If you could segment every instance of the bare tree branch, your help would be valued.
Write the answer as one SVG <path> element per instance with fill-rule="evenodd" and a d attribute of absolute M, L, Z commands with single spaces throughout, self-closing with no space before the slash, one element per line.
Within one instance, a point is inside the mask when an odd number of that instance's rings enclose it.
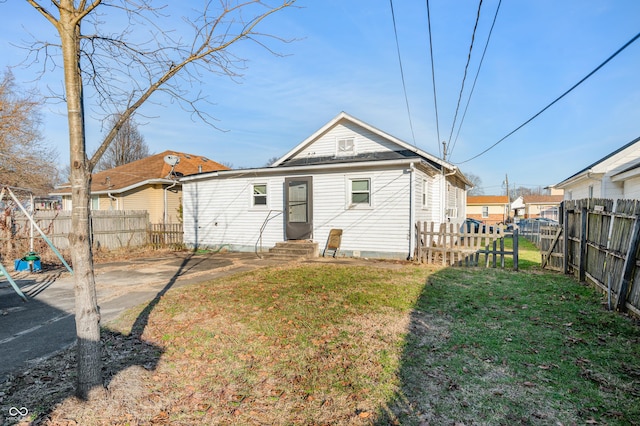
<path fill-rule="evenodd" d="M 136 110 L 148 100 L 151 95 L 160 90 L 177 75 L 182 72 L 190 76 L 189 71 L 185 69 L 194 63 L 210 72 L 224 73 L 229 76 L 236 76 L 232 66 L 239 60 L 227 52 L 229 47 L 241 40 L 253 40 L 261 34 L 254 32 L 255 27 L 262 21 L 274 13 L 294 4 L 296 0 L 285 0 L 281 5 L 274 7 L 246 22 L 236 20 L 234 13 L 249 5 L 265 6 L 261 0 L 252 0 L 230 6 L 225 2 L 221 2 L 225 8 L 212 19 L 208 9 L 210 3 L 195 22 L 190 20 L 195 36 L 189 52 L 182 46 L 149 50 L 143 50 L 118 38 L 84 37 L 94 44 L 101 42 L 107 43 L 112 48 L 116 48 L 128 61 L 127 66 L 138 65 L 150 83 L 146 90 L 140 90 L 140 86 L 132 92 L 137 94 L 136 98 L 130 98 L 125 110 L 121 112 L 121 118 L 106 136 L 90 160 L 90 167 L 94 167 L 123 124 Z M 205 118 L 196 108 L 194 102 L 186 98 L 183 91 L 175 85 L 165 89 L 176 99 L 192 106 L 195 114 L 201 118 Z M 242 28 L 238 31 L 233 33 L 232 28 L 238 25 Z M 100 87 L 105 87 L 112 82 L 102 81 Z M 95 67 L 92 75 L 102 76 Z M 175 60 L 169 57 L 172 52 L 177 54 Z M 223 31 L 220 35 L 217 30 Z"/>
<path fill-rule="evenodd" d="M 282 4 L 272 7 L 262 0 L 218 0 L 216 12 L 213 1 L 208 1 L 196 19 L 187 19 L 182 23 L 192 29 L 191 38 L 184 42 L 180 32 L 171 33 L 160 22 L 165 7 L 153 7 L 151 0 L 52 0 L 50 7 L 59 13 L 57 17 L 35 0 L 26 0 L 56 28 L 60 42 L 65 95 L 60 95 L 66 102 L 69 133 L 72 212 L 72 231 L 69 235 L 70 249 L 74 267 L 75 317 L 77 340 L 77 396 L 86 400 L 103 393 L 100 350 L 100 314 L 97 300 L 90 227 L 91 172 L 133 114 L 157 92 L 164 92 L 202 118 L 207 116 L 196 104 L 203 99 L 200 94 L 193 96 L 189 91 L 194 82 L 201 82 L 205 72 L 236 77 L 243 62 L 230 49 L 242 40 L 253 42 L 265 36 L 255 31 L 257 25 L 271 15 L 294 4 L 296 0 L 277 0 Z M 103 124 L 110 115 L 116 118 L 108 124 L 109 131 L 91 159 L 86 155 L 85 110 L 86 97 L 102 110 Z M 37 61 L 41 53 L 47 54 L 46 61 L 52 58 L 48 42 L 33 42 L 31 51 Z M 102 18 L 110 24 L 110 33 L 104 32 Z M 185 7 L 179 2 L 173 2 L 172 7 Z M 101 11 L 110 11 L 111 15 L 102 15 Z"/>

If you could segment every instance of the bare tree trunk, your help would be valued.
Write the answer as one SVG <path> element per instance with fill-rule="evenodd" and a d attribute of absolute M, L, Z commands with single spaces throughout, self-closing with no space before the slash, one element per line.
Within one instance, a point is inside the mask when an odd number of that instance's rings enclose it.
<path fill-rule="evenodd" d="M 72 232 L 69 236 L 75 281 L 75 317 L 77 336 L 77 396 L 84 400 L 89 399 L 91 390 L 95 388 L 102 389 L 100 326 L 100 317 L 96 294 L 90 233 L 90 197 L 91 167 L 86 155 L 83 100 L 83 89 L 80 65 L 80 21 L 71 13 L 75 9 L 72 0 L 62 0 L 58 30 L 60 34 L 63 55 L 70 144 L 70 176 L 72 191 Z"/>
<path fill-rule="evenodd" d="M 170 45 L 174 42 L 171 37 L 159 37 L 169 43 L 169 47 L 160 44 L 157 49 L 148 50 L 115 37 L 85 36 L 97 43 L 90 46 L 98 47 L 98 53 L 89 54 L 91 71 L 98 81 L 93 81 L 94 87 L 116 106 L 119 98 L 124 103 L 116 121 L 90 160 L 86 157 L 83 100 L 83 84 L 81 70 L 81 42 L 80 22 L 102 4 L 101 0 L 82 1 L 62 0 L 47 2 L 36 0 L 26 0 L 58 30 L 62 49 L 66 100 L 67 104 L 70 146 L 70 180 L 72 192 L 72 232 L 69 237 L 75 280 L 78 382 L 76 395 L 86 400 L 103 394 L 100 331 L 100 316 L 97 302 L 90 229 L 90 198 L 91 172 L 122 127 L 151 95 L 164 88 L 175 98 L 193 106 L 195 101 L 188 99 L 178 84 L 168 84 L 181 71 L 190 75 L 185 68 L 198 65 L 215 72 L 222 70 L 224 74 L 236 75 L 231 66 L 238 60 L 234 55 L 225 52 L 234 43 L 260 35 L 255 30 L 256 25 L 275 12 L 291 6 L 296 0 L 282 0 L 282 5 L 267 9 L 252 19 L 242 18 L 242 9 L 254 6 L 264 6 L 260 0 L 249 0 L 237 2 L 220 2 L 220 15 L 216 17 L 209 15 L 209 8 L 214 2 L 206 2 L 200 18 L 192 24 L 197 30 L 193 43 Z M 100 71 L 111 71 L 115 65 L 124 66 L 126 76 L 148 75 L 149 85 L 145 90 L 125 94 L 114 85 L 101 83 Z M 139 16 L 146 10 L 153 14 L 155 10 L 147 1 L 139 2 L 126 0 L 119 7 L 128 14 Z M 100 50 L 103 44 L 109 45 L 104 54 L 110 58 L 102 62 Z M 194 112 L 206 121 L 206 114 L 194 107 Z M 49 12 L 44 2 L 59 13 L 59 17 Z M 124 53 L 124 59 L 110 56 L 117 51 Z M 139 66 L 138 71 L 128 70 L 133 63 Z"/>

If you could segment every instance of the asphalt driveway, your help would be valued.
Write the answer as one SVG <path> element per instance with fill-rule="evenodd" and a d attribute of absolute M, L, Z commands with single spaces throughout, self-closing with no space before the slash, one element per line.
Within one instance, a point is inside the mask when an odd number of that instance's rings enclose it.
<path fill-rule="evenodd" d="M 26 367 L 75 343 L 74 298 L 74 278 L 64 269 L 38 273 L 10 273 L 29 301 L 25 302 L 18 296 L 5 278 L 0 276 L 0 382 L 4 381 L 10 372 Z M 98 298 L 103 325 L 115 318 L 126 309 L 152 300 L 157 294 L 166 290 L 258 268 L 283 263 L 276 260 L 260 259 L 254 254 L 244 253 L 214 254 L 175 253 L 168 255 L 163 253 L 162 257 L 141 259 L 96 265 L 96 278 Z"/>

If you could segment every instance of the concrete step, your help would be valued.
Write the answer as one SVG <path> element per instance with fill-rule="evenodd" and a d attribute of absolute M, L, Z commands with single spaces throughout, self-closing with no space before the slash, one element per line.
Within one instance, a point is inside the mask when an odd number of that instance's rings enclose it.
<path fill-rule="evenodd" d="M 268 253 L 263 253 L 263 256 L 272 259 L 296 259 L 294 260 L 318 257 L 318 243 L 306 240 L 304 241 L 289 241 L 276 243 L 275 247 L 270 248 Z"/>

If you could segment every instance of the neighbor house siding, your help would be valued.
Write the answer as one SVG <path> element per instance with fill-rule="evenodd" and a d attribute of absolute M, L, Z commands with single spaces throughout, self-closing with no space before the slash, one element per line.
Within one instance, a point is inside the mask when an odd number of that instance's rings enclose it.
<path fill-rule="evenodd" d="M 633 199 L 640 200 L 640 177 L 635 177 L 624 181 L 624 193 L 622 198 L 627 199 Z"/>
<path fill-rule="evenodd" d="M 589 198 L 589 186 L 593 185 L 593 197 L 600 198 L 602 193 L 601 188 L 602 187 L 601 182 L 592 180 L 587 184 L 581 184 L 571 185 L 564 187 L 564 198 L 569 200 L 569 194 L 573 200 Z"/>
<path fill-rule="evenodd" d="M 122 194 L 120 200 L 121 210 L 126 210 L 141 209 L 141 207 L 148 211 L 150 223 L 162 223 L 164 219 L 164 205 L 162 185 L 154 185 L 152 186 L 146 186 L 133 189 Z"/>
<path fill-rule="evenodd" d="M 613 199 L 630 198 L 630 194 L 636 194 L 640 189 L 634 189 L 633 186 L 640 182 L 634 179 L 629 179 L 629 183 L 616 176 L 637 165 L 640 160 L 640 138 L 638 138 L 572 176 L 556 185 L 557 188 L 564 189 L 564 198 L 576 200 L 589 197 L 589 187 L 593 185 L 593 197 Z"/>

